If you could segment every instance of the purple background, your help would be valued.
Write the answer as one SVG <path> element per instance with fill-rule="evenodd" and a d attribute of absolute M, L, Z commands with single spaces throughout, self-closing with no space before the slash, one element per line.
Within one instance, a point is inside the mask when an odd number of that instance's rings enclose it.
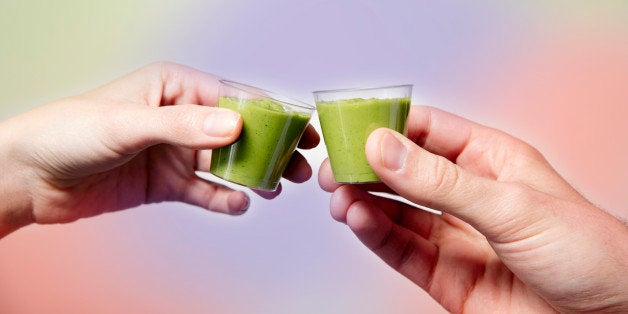
<path fill-rule="evenodd" d="M 597 204 L 622 217 L 627 217 L 626 128 L 628 67 L 628 6 L 622 1 L 533 1 L 525 2 L 503 1 L 187 1 L 111 1 L 104 3 L 60 1 L 53 3 L 30 1 L 7 1 L 0 5 L 1 34 L 5 37 L 6 48 L 0 49 L 1 81 L 6 89 L 0 117 L 4 118 L 51 100 L 93 88 L 154 60 L 170 60 L 313 103 L 312 90 L 407 83 L 414 84 L 413 103 L 429 104 L 513 133 L 540 148 L 564 176 Z M 254 196 L 251 209 L 243 217 L 225 217 L 180 204 L 157 204 L 59 226 L 29 226 L 0 241 L 0 313 L 113 313 L 124 312 L 149 313 L 385 313 L 444 312 L 425 292 L 392 270 L 359 243 L 346 226 L 332 221 L 328 211 L 329 194 L 320 191 L 315 178 L 302 185 L 284 183 L 284 194 L 270 202 Z M 324 145 L 305 154 L 316 170 L 325 156 Z"/>

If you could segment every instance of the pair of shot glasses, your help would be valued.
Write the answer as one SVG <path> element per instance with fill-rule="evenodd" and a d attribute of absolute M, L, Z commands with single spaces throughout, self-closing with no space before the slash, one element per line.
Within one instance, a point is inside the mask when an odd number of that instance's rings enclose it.
<path fill-rule="evenodd" d="M 313 112 L 317 109 L 325 144 L 330 160 L 335 181 L 341 183 L 364 183 L 379 182 L 379 179 L 369 166 L 365 153 L 365 143 L 370 133 L 376 129 L 384 127 L 406 134 L 406 123 L 411 101 L 412 85 L 404 85 L 374 88 L 314 91 L 316 107 L 254 87 L 232 81 L 222 80 L 218 100 L 218 107 L 231 109 L 240 113 L 243 121 L 243 127 L 239 138 L 232 144 L 212 151 L 212 156 L 210 173 L 231 182 L 259 190 L 273 191 L 277 188 L 282 174 L 286 168 L 295 149 L 308 124 Z"/>

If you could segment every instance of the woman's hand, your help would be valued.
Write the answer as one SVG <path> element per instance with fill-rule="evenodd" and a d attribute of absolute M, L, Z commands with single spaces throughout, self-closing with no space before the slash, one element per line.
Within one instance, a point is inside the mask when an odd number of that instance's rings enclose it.
<path fill-rule="evenodd" d="M 215 76 L 176 64 L 155 63 L 88 93 L 60 100 L 0 123 L 0 237 L 22 226 L 32 223 L 63 223 L 108 212 L 130 208 L 141 204 L 168 201 L 180 201 L 223 213 L 235 215 L 243 213 L 248 208 L 249 200 L 245 193 L 199 178 L 194 171 L 209 171 L 211 149 L 226 145 L 237 139 L 242 125 L 241 117 L 236 112 L 215 107 L 219 83 Z M 296 152 L 284 175 L 288 179 L 295 182 L 303 182 L 311 176 L 312 170 L 302 155 Z M 298 147 L 311 148 L 317 145 L 320 137 L 309 125 Z M 275 197 L 278 192 L 262 194 L 268 198 Z"/>

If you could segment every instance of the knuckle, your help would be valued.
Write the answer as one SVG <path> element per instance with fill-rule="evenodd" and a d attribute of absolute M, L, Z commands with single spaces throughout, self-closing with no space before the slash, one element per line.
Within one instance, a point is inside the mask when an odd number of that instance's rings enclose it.
<path fill-rule="evenodd" d="M 183 108 L 176 108 L 180 110 L 174 110 L 174 107 L 162 107 L 157 110 L 168 110 L 171 112 L 168 114 L 161 115 L 161 123 L 162 127 L 165 132 L 169 133 L 170 137 L 174 139 L 193 138 L 194 128 L 197 124 L 195 116 L 187 113 Z M 179 107 L 184 107 L 182 106 L 176 106 Z"/>
<path fill-rule="evenodd" d="M 396 233 L 394 225 L 391 225 L 388 229 L 374 245 L 370 247 L 372 251 L 381 257 L 395 270 L 399 271 L 410 262 L 417 252 L 417 247 L 415 242 L 409 237 L 400 237 L 398 233 Z"/>
<path fill-rule="evenodd" d="M 438 156 L 435 161 L 431 174 L 427 178 L 427 187 L 434 193 L 438 195 L 446 195 L 452 192 L 455 188 L 460 178 L 460 174 L 457 167 L 452 166 L 450 162 L 446 159 L 444 157 Z"/>
<path fill-rule="evenodd" d="M 393 238 L 393 226 L 391 225 L 381 238 L 371 249 L 375 252 L 380 252 L 390 246 L 392 238 Z"/>
<path fill-rule="evenodd" d="M 148 73 L 150 77 L 159 78 L 162 83 L 169 82 L 173 80 L 181 70 L 182 66 L 178 64 L 172 62 L 166 61 L 157 61 L 152 63 L 145 67 L 145 69 Z"/>
<path fill-rule="evenodd" d="M 521 140 L 516 140 L 512 145 L 512 147 L 508 149 L 509 154 L 504 154 L 507 158 L 511 160 L 515 158 L 521 161 L 530 161 L 535 162 L 545 160 L 545 158 L 541 152 L 537 149 L 529 144 Z"/>
<path fill-rule="evenodd" d="M 124 112 L 115 112 L 111 114 L 103 113 L 101 116 L 104 122 L 92 128 L 100 131 L 100 137 L 103 145 L 111 151 L 122 154 L 134 153 L 149 144 L 152 139 L 144 134 L 137 135 L 137 126 L 138 122 L 136 117 L 141 113 L 131 110 Z M 138 136 L 132 136 L 129 134 L 135 134 Z"/>
<path fill-rule="evenodd" d="M 542 156 L 541 152 L 537 149 L 529 144 L 521 140 L 518 140 L 515 145 L 516 151 L 517 151 L 521 154 L 530 157 L 537 158 L 541 158 Z"/>
<path fill-rule="evenodd" d="M 182 65 L 166 61 L 159 61 L 149 65 L 148 70 L 151 77 L 158 78 L 161 90 L 161 105 L 172 105 L 177 104 L 177 98 L 184 94 L 185 77 L 186 67 Z"/>
<path fill-rule="evenodd" d="M 416 251 L 416 246 L 414 242 L 409 239 L 401 246 L 401 250 L 397 251 L 400 252 L 390 265 L 396 270 L 400 271 L 404 266 L 410 262 Z"/>
<path fill-rule="evenodd" d="M 158 73 L 162 73 L 166 72 L 170 69 L 172 69 L 175 65 L 174 63 L 167 61 L 162 61 L 156 61 L 149 64 L 145 67 L 149 70 Z"/>
<path fill-rule="evenodd" d="M 508 158 L 517 157 L 524 159 L 539 160 L 543 160 L 544 158 L 542 154 L 539 150 L 525 142 L 521 140 L 517 140 L 512 143 L 512 147 L 508 149 L 511 154 Z M 517 154 L 514 156 L 512 156 L 512 153 Z"/>

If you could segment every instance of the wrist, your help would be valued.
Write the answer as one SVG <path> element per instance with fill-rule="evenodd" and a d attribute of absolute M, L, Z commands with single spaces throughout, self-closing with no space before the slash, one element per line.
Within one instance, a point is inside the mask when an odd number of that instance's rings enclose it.
<path fill-rule="evenodd" d="M 32 206 L 31 197 L 28 189 L 29 183 L 27 179 L 27 170 L 20 161 L 17 151 L 17 146 L 15 128 L 11 126 L 11 121 L 0 122 L 0 239 L 12 232 L 33 222 L 32 215 Z"/>

